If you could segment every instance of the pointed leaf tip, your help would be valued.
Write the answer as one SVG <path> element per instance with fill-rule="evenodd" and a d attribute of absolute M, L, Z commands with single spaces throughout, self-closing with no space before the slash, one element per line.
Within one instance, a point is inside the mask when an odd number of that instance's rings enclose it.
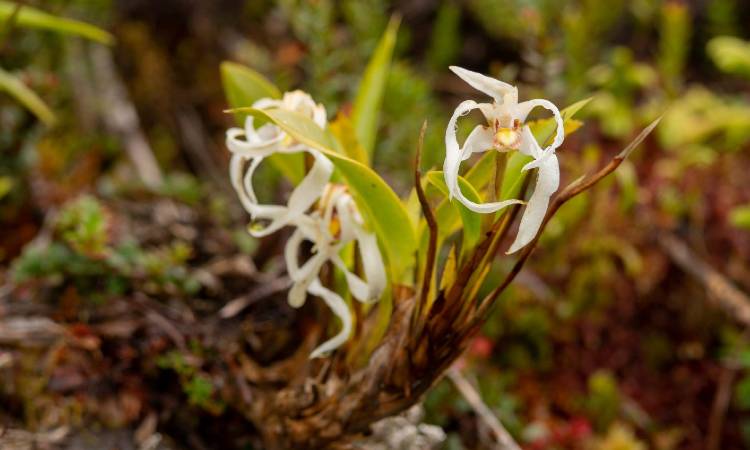
<path fill-rule="evenodd" d="M 630 144 L 617 155 L 617 159 L 624 159 L 628 157 L 645 139 L 654 129 L 658 124 L 662 118 L 662 115 L 655 120 L 640 133 Z"/>

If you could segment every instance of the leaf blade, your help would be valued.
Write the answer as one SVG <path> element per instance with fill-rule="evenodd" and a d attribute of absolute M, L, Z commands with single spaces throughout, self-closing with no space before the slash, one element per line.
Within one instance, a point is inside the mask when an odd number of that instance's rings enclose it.
<path fill-rule="evenodd" d="M 60 33 L 76 35 L 94 41 L 107 45 L 112 45 L 116 39 L 108 32 L 100 28 L 90 24 L 76 20 L 56 16 L 35 8 L 23 5 L 14 18 L 16 26 L 52 31 Z M 0 0 L 0 21 L 5 21 L 13 16 L 18 4 L 14 2 Z"/>
<path fill-rule="evenodd" d="M 357 137 L 367 154 L 370 160 L 374 151 L 375 137 L 379 122 L 379 111 L 385 89 L 400 22 L 399 18 L 393 17 L 390 22 L 366 68 L 354 101 L 352 118 Z"/>
<path fill-rule="evenodd" d="M 12 74 L 0 68 L 0 90 L 4 91 L 14 98 L 36 116 L 47 126 L 53 126 L 56 121 L 56 117 L 54 113 L 35 92 L 28 87 Z"/>

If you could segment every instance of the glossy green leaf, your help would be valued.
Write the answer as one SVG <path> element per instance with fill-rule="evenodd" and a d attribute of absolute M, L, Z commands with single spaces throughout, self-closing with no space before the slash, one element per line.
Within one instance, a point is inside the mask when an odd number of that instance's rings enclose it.
<path fill-rule="evenodd" d="M 373 55 L 366 68 L 353 105 L 353 122 L 357 137 L 370 159 L 374 150 L 375 140 L 379 122 L 379 114 L 391 64 L 392 56 L 396 41 L 400 19 L 392 18 Z"/>
<path fill-rule="evenodd" d="M 41 10 L 31 7 L 25 5 L 16 13 L 18 6 L 17 2 L 5 1 L 0 0 L 0 23 L 5 22 L 12 17 L 16 26 L 29 28 L 33 28 L 80 36 L 103 44 L 110 45 L 114 43 L 114 38 L 110 33 L 95 26 L 86 23 L 49 14 Z"/>
<path fill-rule="evenodd" d="M 276 124 L 296 140 L 321 151 L 333 162 L 342 181 L 349 187 L 366 221 L 374 230 L 385 253 L 392 279 L 398 282 L 404 282 L 412 267 L 416 245 L 415 232 L 407 212 L 399 198 L 387 184 L 372 169 L 333 150 L 333 140 L 330 134 L 318 127 L 313 121 L 297 112 L 279 109 L 261 110 L 243 107 L 243 111 Z"/>
<path fill-rule="evenodd" d="M 12 74 L 0 68 L 0 91 L 4 91 L 14 98 L 47 125 L 52 126 L 56 120 L 54 113 L 35 92 L 28 87 Z"/>
<path fill-rule="evenodd" d="M 258 100 L 264 98 L 281 98 L 282 94 L 279 89 L 259 73 L 245 66 L 235 63 L 226 61 L 221 64 L 221 77 L 226 97 L 230 107 L 236 110 L 241 108 L 250 107 Z M 285 177 L 295 183 L 300 181 L 304 176 L 304 154 L 275 154 L 268 158 L 269 162 Z M 235 119 L 238 125 L 243 127 L 248 112 L 235 112 Z"/>

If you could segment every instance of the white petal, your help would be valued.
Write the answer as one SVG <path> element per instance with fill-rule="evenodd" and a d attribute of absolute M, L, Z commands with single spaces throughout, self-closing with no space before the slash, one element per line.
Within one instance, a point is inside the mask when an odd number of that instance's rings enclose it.
<path fill-rule="evenodd" d="M 517 99 L 517 88 L 509 84 L 473 71 L 468 70 L 457 66 L 450 66 L 450 70 L 452 71 L 471 86 L 493 98 L 498 103 L 503 103 L 505 95 L 509 95 L 513 98 Z"/>
<path fill-rule="evenodd" d="M 387 279 L 384 264 L 380 250 L 377 243 L 377 239 L 374 233 L 369 233 L 360 228 L 357 232 L 357 239 L 363 264 L 363 268 L 370 290 L 368 301 L 374 301 L 380 298 L 380 297 L 385 290 L 387 285 Z"/>
<path fill-rule="evenodd" d="M 537 107 L 542 107 L 552 112 L 556 122 L 556 134 L 552 144 L 544 149 L 545 152 L 553 151 L 561 145 L 565 137 L 564 124 L 562 117 L 559 110 L 554 104 L 547 100 L 543 99 L 535 99 L 520 103 L 516 107 L 514 117 L 524 123 L 531 110 Z"/>
<path fill-rule="evenodd" d="M 329 181 L 333 172 L 333 165 L 331 161 L 320 152 L 316 150 L 309 150 L 315 160 L 314 164 L 308 173 L 292 192 L 289 198 L 288 204 L 290 210 L 297 214 L 302 214 L 314 204 L 317 199 L 321 196 L 326 185 Z"/>
<path fill-rule="evenodd" d="M 300 267 L 299 262 L 299 253 L 302 242 L 305 240 L 302 232 L 297 228 L 285 245 L 285 251 L 284 255 L 288 274 L 293 283 L 288 294 L 288 301 L 291 306 L 296 308 L 300 307 L 304 304 L 307 292 L 311 283 L 316 279 L 322 266 L 325 262 L 327 258 L 325 253 L 318 253 L 314 255 Z"/>
<path fill-rule="evenodd" d="M 461 159 L 464 160 L 468 159 L 474 153 L 480 153 L 492 149 L 493 145 L 493 140 L 494 136 L 491 128 L 480 125 L 473 129 L 467 138 L 463 146 L 461 153 Z"/>
<path fill-rule="evenodd" d="M 510 254 L 515 252 L 531 242 L 537 234 L 545 216 L 551 195 L 558 189 L 560 175 L 558 161 L 556 155 L 550 154 L 542 159 L 539 168 L 536 186 L 522 217 L 519 226 L 519 230 L 515 240 L 506 253 Z"/>
<path fill-rule="evenodd" d="M 281 134 L 273 136 L 268 135 L 264 137 L 259 137 L 253 130 L 253 134 L 247 134 L 246 131 L 240 128 L 230 128 L 226 134 L 226 147 L 234 154 L 242 154 L 248 157 L 263 157 L 271 155 L 278 150 L 285 135 Z"/>
<path fill-rule="evenodd" d="M 262 98 L 253 103 L 252 107 L 256 109 L 260 109 L 279 108 L 283 107 L 283 101 L 281 100 L 269 98 Z"/>
<path fill-rule="evenodd" d="M 444 173 L 445 181 L 449 191 L 449 197 L 452 198 L 459 191 L 458 180 L 458 175 L 463 152 L 459 147 L 456 135 L 457 121 L 459 117 L 478 107 L 477 103 L 471 100 L 466 100 L 460 104 L 455 110 L 447 126 L 445 138 L 446 152 L 443 169 Z"/>
<path fill-rule="evenodd" d="M 524 126 L 522 130 L 521 144 L 518 150 L 523 154 L 537 159 L 542 156 L 542 150 L 528 126 Z"/>
<path fill-rule="evenodd" d="M 446 145 L 446 156 L 443 167 L 445 180 L 447 186 L 449 190 L 449 198 L 455 197 L 468 208 L 473 211 L 480 213 L 489 213 L 497 211 L 513 204 L 524 203 L 519 200 L 509 200 L 498 202 L 480 204 L 473 202 L 464 196 L 460 188 L 458 181 L 459 172 L 461 160 L 464 154 L 478 152 L 480 151 L 476 145 L 481 145 L 482 141 L 478 136 L 468 145 L 464 145 L 464 149 L 459 149 L 458 143 L 456 137 L 456 124 L 458 117 L 469 112 L 479 106 L 475 101 L 468 100 L 461 103 L 454 112 L 447 126 L 445 139 Z M 475 145 L 472 149 L 471 145 Z"/>
<path fill-rule="evenodd" d="M 317 277 L 310 285 L 309 292 L 314 295 L 318 296 L 328 305 L 331 310 L 342 322 L 342 328 L 338 334 L 319 346 L 311 353 L 310 358 L 315 358 L 323 356 L 341 346 L 349 337 L 352 330 L 352 319 L 351 314 L 344 300 L 336 293 L 322 286 Z"/>

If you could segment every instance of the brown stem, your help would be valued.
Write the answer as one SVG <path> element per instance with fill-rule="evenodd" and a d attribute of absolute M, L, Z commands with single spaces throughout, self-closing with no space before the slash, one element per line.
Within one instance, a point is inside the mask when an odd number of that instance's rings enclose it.
<path fill-rule="evenodd" d="M 421 160 L 425 133 L 427 125 L 426 120 L 422 126 L 417 147 L 414 177 L 415 175 L 415 189 L 426 221 L 429 229 L 429 240 L 424 269 L 418 306 L 417 317 L 421 312 L 421 305 L 427 303 L 436 259 L 437 243 L 438 225 L 433 212 L 422 187 L 421 180 Z"/>

